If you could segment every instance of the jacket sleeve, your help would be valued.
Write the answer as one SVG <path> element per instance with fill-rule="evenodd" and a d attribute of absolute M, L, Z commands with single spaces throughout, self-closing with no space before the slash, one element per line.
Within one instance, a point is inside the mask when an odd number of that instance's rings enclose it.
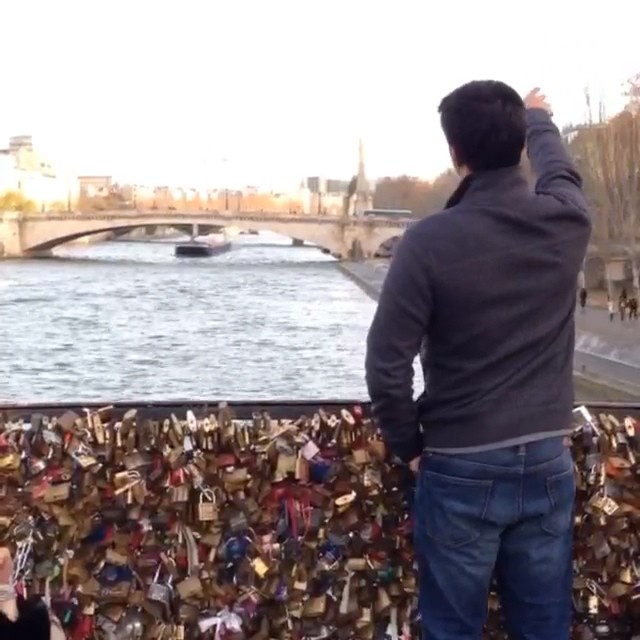
<path fill-rule="evenodd" d="M 582 188 L 582 180 L 573 163 L 557 128 L 552 121 L 550 115 L 542 109 L 528 109 L 526 114 L 527 120 L 527 149 L 532 168 L 537 178 L 535 189 L 536 193 L 553 196 L 565 203 L 569 204 L 587 215 L 589 211 Z"/>
<path fill-rule="evenodd" d="M 413 363 L 426 334 L 431 310 L 432 299 L 423 250 L 418 252 L 413 245 L 411 234 L 408 230 L 394 253 L 367 339 L 366 367 L 366 380 L 372 404 L 372 412 L 390 452 L 405 462 L 410 461 L 421 454 L 423 446 L 416 404 L 413 397 Z"/>

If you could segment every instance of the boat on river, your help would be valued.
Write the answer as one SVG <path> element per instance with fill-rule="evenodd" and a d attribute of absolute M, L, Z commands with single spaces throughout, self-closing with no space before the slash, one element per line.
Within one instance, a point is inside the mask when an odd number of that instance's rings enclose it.
<path fill-rule="evenodd" d="M 187 242 L 178 243 L 175 247 L 174 253 L 176 257 L 209 257 L 225 253 L 231 249 L 231 242 L 227 240 L 227 235 L 223 232 L 222 240 L 215 239 L 207 240 L 198 240 L 198 225 L 193 225 L 191 237 Z"/>
<path fill-rule="evenodd" d="M 231 249 L 231 243 L 227 241 L 211 243 L 193 240 L 188 242 L 177 244 L 174 251 L 176 257 L 209 257 L 225 253 Z"/>

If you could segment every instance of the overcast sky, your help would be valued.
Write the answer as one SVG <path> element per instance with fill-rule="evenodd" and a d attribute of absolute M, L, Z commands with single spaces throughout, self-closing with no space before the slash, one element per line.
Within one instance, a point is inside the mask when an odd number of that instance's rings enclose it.
<path fill-rule="evenodd" d="M 552 101 L 559 124 L 584 118 L 584 86 L 589 85 L 597 98 L 604 97 L 615 110 L 622 79 L 640 69 L 637 32 L 640 21 L 640 2 L 610 0 L 605 4 L 552 0 L 517 3 L 507 0 L 458 0 L 454 2 L 413 0 L 4 0 L 0 1 L 0 70 L 3 79 L 0 106 L 0 143 L 11 134 L 31 133 L 53 161 L 80 173 L 112 174 L 126 180 L 160 184 L 172 183 L 289 186 L 308 175 L 348 178 L 356 169 L 358 137 L 365 140 L 368 174 L 372 177 L 401 174 L 432 177 L 448 167 L 448 153 L 438 125 L 437 104 L 444 94 L 469 79 L 496 78 L 510 83 L 521 92 L 540 84 Z"/>

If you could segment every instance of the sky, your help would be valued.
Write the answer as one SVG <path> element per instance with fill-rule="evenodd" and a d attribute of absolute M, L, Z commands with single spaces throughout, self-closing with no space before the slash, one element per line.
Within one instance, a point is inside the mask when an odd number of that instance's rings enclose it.
<path fill-rule="evenodd" d="M 287 189 L 309 175 L 346 179 L 357 170 L 358 138 L 364 139 L 368 177 L 406 174 L 430 179 L 449 167 L 448 151 L 439 127 L 437 107 L 442 96 L 467 80 L 488 78 L 504 80 L 523 93 L 537 85 L 550 97 L 558 124 L 585 118 L 584 88 L 588 85 L 595 100 L 605 100 L 611 111 L 620 106 L 620 82 L 640 69 L 637 34 L 640 21 L 640 1 L 614 0 L 595 5 L 576 0 L 544 0 L 516 3 L 504 0 L 208 0 L 0 0 L 0 72 L 2 79 L 0 106 L 0 147 L 11 134 L 33 134 L 35 143 L 60 167 L 78 174 L 113 175 L 121 180 L 149 184 L 240 187 L 248 184 Z"/>

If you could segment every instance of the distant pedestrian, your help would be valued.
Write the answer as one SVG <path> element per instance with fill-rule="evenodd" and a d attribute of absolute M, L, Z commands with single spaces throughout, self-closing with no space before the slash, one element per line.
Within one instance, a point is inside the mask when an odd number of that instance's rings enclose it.
<path fill-rule="evenodd" d="M 629 320 L 638 320 L 638 301 L 636 297 L 632 297 L 628 300 L 627 305 L 629 313 Z"/>
<path fill-rule="evenodd" d="M 579 302 L 582 309 L 584 310 L 586 306 L 587 300 L 587 292 L 586 288 L 582 287 L 580 290 L 579 295 Z"/>
<path fill-rule="evenodd" d="M 620 318 L 622 322 L 624 322 L 626 314 L 627 304 L 627 300 L 626 293 L 623 288 L 624 298 L 622 294 L 621 294 L 618 305 L 619 309 Z"/>
<path fill-rule="evenodd" d="M 608 298 L 608 310 L 610 321 L 611 322 L 613 322 L 614 317 L 615 313 L 615 310 L 613 302 L 609 296 Z"/>

